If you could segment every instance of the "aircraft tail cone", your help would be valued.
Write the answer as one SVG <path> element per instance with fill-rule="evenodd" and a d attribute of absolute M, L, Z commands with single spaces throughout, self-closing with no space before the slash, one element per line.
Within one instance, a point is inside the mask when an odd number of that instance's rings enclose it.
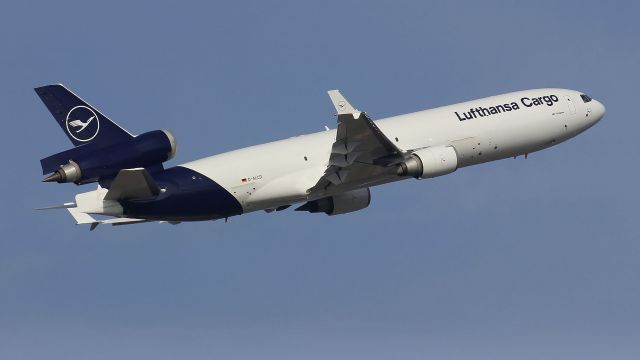
<path fill-rule="evenodd" d="M 53 173 L 42 180 L 42 182 L 62 182 L 62 176 L 59 172 L 55 172 Z"/>

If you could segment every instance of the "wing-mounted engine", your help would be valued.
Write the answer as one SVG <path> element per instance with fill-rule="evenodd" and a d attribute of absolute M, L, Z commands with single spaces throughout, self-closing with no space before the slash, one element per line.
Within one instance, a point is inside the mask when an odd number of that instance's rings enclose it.
<path fill-rule="evenodd" d="M 297 211 L 307 211 L 313 213 L 323 212 L 328 215 L 335 215 L 349 213 L 363 209 L 369 206 L 371 198 L 369 188 L 363 188 L 344 192 L 332 196 L 310 201 L 295 209 Z"/>
<path fill-rule="evenodd" d="M 114 177 L 121 169 L 138 168 L 145 168 L 160 165 L 175 156 L 176 150 L 176 143 L 175 138 L 168 130 L 155 130 L 106 146 L 95 143 L 89 143 L 51 156 L 41 160 L 43 174 L 52 173 L 42 181 L 59 183 L 70 182 L 80 184 L 98 181 L 103 178 Z"/>
<path fill-rule="evenodd" d="M 420 179 L 427 178 L 431 178 L 448 174 L 454 172 L 458 166 L 458 157 L 455 149 L 451 146 L 436 146 L 417 150 L 412 153 L 405 161 L 399 164 L 397 173 L 401 176 L 410 176 Z"/>
<path fill-rule="evenodd" d="M 451 146 L 437 146 L 420 149 L 413 151 L 403 151 L 395 145 L 365 113 L 358 110 L 346 100 L 338 90 L 331 90 L 329 94 L 338 114 L 338 127 L 336 131 L 336 139 L 333 145 L 325 173 L 314 187 L 309 190 L 311 193 L 325 191 L 332 187 L 341 186 L 361 186 L 370 184 L 373 179 L 382 180 L 387 180 L 395 176 L 411 176 L 419 179 L 430 178 L 447 174 L 456 170 L 458 166 L 458 156 L 455 149 Z"/>

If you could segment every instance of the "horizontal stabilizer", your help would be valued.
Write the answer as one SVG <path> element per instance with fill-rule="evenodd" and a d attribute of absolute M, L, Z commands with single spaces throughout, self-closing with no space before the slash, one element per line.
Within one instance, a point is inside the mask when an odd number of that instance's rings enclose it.
<path fill-rule="evenodd" d="M 105 196 L 104 200 L 121 200 L 147 198 L 158 195 L 160 191 L 157 185 L 145 168 L 136 168 L 134 169 L 126 169 L 120 170 L 109 188 L 109 190 Z"/>
<path fill-rule="evenodd" d="M 125 218 L 117 218 L 102 220 L 98 220 L 94 218 L 90 215 L 79 210 L 79 208 L 74 207 L 72 208 L 68 208 L 68 210 L 75 220 L 77 225 L 90 225 L 90 230 L 93 231 L 98 225 L 103 224 L 120 225 L 124 225 L 147 222 L 150 221 L 145 219 Z"/>
<path fill-rule="evenodd" d="M 85 224 L 90 225 L 90 231 L 93 231 L 98 225 L 103 224 L 110 224 L 114 226 L 121 225 L 125 225 L 142 223 L 150 221 L 145 219 L 125 218 L 117 218 L 102 220 L 97 220 L 92 217 L 88 214 L 80 212 L 77 208 L 70 208 L 69 211 L 76 221 L 77 225 L 83 225 Z"/>
<path fill-rule="evenodd" d="M 81 211 L 80 209 L 76 207 L 72 207 L 67 209 L 72 216 L 76 221 L 76 224 L 80 225 L 85 224 L 93 224 L 99 222 L 90 215 Z"/>
<path fill-rule="evenodd" d="M 118 225 L 125 225 L 139 223 L 147 222 L 150 221 L 145 219 L 125 218 L 113 218 L 115 219 L 111 219 L 99 221 L 99 224 L 110 224 L 115 226 Z"/>

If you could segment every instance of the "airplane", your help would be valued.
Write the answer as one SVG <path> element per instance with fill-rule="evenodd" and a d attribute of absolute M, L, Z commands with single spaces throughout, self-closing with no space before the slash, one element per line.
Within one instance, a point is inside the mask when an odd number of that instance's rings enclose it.
<path fill-rule="evenodd" d="M 601 120 L 605 113 L 604 105 L 580 91 L 556 88 L 548 88 L 519 91 L 373 121 L 368 114 L 357 109 L 337 89 L 327 92 L 337 112 L 337 128 L 240 149 L 165 168 L 163 164 L 175 156 L 177 145 L 175 137 L 168 130 L 155 130 L 134 136 L 62 85 L 56 84 L 34 88 L 37 94 L 75 147 L 40 160 L 45 182 L 85 184 L 97 183 L 97 190 L 76 194 L 75 201 L 41 209 L 66 208 L 78 224 L 88 224 L 93 231 L 99 224 L 121 225 L 148 222 L 177 224 L 181 222 L 223 219 L 255 211 L 278 212 L 300 203 L 295 210 L 336 215 L 357 211 L 370 206 L 371 187 L 405 179 L 427 179 L 445 175 L 464 167 L 532 153 L 561 143 L 583 132 Z M 79 131 L 71 131 L 69 126 L 83 126 Z"/>

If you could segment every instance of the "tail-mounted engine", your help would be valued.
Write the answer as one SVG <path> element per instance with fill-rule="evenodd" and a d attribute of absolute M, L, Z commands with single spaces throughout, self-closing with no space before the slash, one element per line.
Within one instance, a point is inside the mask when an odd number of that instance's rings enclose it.
<path fill-rule="evenodd" d="M 76 147 L 41 160 L 43 173 L 54 172 L 42 181 L 64 183 L 64 182 L 87 183 L 97 181 L 102 178 L 115 175 L 122 169 L 154 166 L 159 165 L 175 156 L 176 150 L 176 143 L 175 138 L 168 130 L 155 130 L 136 136 L 124 141 L 105 146 L 92 143 Z"/>

